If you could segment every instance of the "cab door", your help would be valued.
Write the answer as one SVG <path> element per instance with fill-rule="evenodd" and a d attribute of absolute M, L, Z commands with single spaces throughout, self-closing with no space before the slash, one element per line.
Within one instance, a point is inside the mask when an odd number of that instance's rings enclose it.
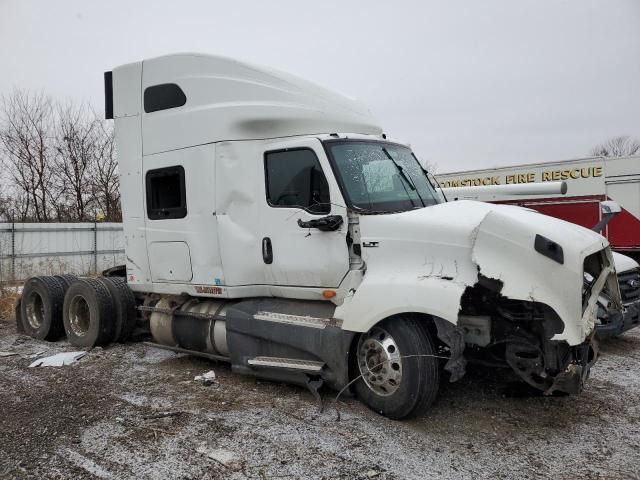
<path fill-rule="evenodd" d="M 265 183 L 265 197 L 261 214 L 262 254 L 266 277 L 272 285 L 285 286 L 337 288 L 349 270 L 349 255 L 347 242 L 348 222 L 345 204 L 320 141 L 315 139 L 281 141 L 267 144 L 263 155 Z"/>

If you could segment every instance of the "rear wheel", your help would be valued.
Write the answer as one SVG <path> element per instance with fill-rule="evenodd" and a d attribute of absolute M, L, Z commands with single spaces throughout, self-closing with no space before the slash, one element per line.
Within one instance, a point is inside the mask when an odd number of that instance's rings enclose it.
<path fill-rule="evenodd" d="M 62 313 L 64 294 L 62 285 L 53 276 L 31 277 L 24 285 L 20 305 L 20 318 L 25 334 L 37 339 L 56 340 L 61 337 L 64 331 L 62 325 Z"/>
<path fill-rule="evenodd" d="M 64 301 L 63 314 L 64 329 L 71 344 L 78 347 L 92 347 L 96 345 L 105 345 L 111 342 L 113 338 L 115 312 L 113 302 L 107 287 L 97 280 L 90 278 L 81 278 L 71 284 L 66 293 Z"/>
<path fill-rule="evenodd" d="M 400 316 L 387 319 L 360 336 L 353 359 L 354 367 L 351 372 L 362 376 L 354 385 L 355 394 L 372 409 L 392 419 L 399 419 L 420 415 L 432 404 L 436 397 L 440 381 L 440 371 L 434 343 L 427 329 L 420 325 L 420 320 L 409 317 Z"/>
<path fill-rule="evenodd" d="M 136 304 L 134 295 L 124 279 L 120 277 L 101 277 L 97 279 L 109 290 L 114 304 L 115 312 L 115 320 L 113 341 L 124 342 L 129 339 L 136 325 Z"/>

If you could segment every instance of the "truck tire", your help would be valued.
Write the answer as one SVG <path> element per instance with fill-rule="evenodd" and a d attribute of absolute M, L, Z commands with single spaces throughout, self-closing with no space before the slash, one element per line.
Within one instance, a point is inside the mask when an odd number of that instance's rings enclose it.
<path fill-rule="evenodd" d="M 392 419 L 401 419 L 422 414 L 435 401 L 440 383 L 440 371 L 438 358 L 429 355 L 436 355 L 436 349 L 432 338 L 427 329 L 420 324 L 420 320 L 407 316 L 397 316 L 388 319 L 373 327 L 370 331 L 360 335 L 352 360 L 352 373 L 362 377 L 354 383 L 354 390 L 357 397 L 373 410 Z"/>
<path fill-rule="evenodd" d="M 69 341 L 73 346 L 87 348 L 106 345 L 112 341 L 115 322 L 115 311 L 112 298 L 107 287 L 97 280 L 92 278 L 79 278 L 70 285 L 64 298 L 63 317 L 64 328 Z"/>
<path fill-rule="evenodd" d="M 74 275 L 66 274 L 62 274 L 64 275 L 55 275 L 54 278 L 58 279 L 58 280 L 61 284 L 65 293 L 69 287 L 74 281 L 78 279 L 78 277 Z"/>
<path fill-rule="evenodd" d="M 124 342 L 128 340 L 136 325 L 136 304 L 134 295 L 124 279 L 120 277 L 99 277 L 98 280 L 109 290 L 114 304 L 115 312 L 115 321 L 113 341 L 120 342 Z"/>
<path fill-rule="evenodd" d="M 63 287 L 56 278 L 49 276 L 39 276 L 28 279 L 24 285 L 20 305 L 20 314 L 22 326 L 26 334 L 36 339 L 57 340 L 64 334 L 62 318 L 64 295 Z"/>

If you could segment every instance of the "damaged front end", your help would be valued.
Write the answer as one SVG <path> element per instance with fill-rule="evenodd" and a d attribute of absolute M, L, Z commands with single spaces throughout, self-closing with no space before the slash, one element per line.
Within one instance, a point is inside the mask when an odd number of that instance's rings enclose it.
<path fill-rule="evenodd" d="M 462 367 L 461 357 L 509 368 L 530 385 L 549 394 L 558 391 L 574 393 L 581 389 L 597 356 L 597 349 L 593 337 L 600 293 L 605 289 L 611 297 L 610 309 L 622 308 L 611 250 L 605 238 L 585 228 L 514 206 L 484 204 L 479 202 L 457 201 L 393 215 L 366 215 L 359 218 L 362 245 L 373 246 L 362 249 L 366 272 L 356 290 L 336 310 L 337 317 L 344 320 L 343 328 L 359 332 L 367 331 L 381 319 L 404 312 L 426 314 L 449 324 L 449 330 L 438 327 L 439 339 L 450 349 L 453 362 Z M 452 342 L 440 337 L 444 331 L 464 336 L 463 348 L 454 348 Z M 448 369 L 452 374 L 452 380 L 462 377 L 464 368 Z"/>
<path fill-rule="evenodd" d="M 466 291 L 462 300 L 462 307 L 458 327 L 463 331 L 467 345 L 465 353 L 469 360 L 488 365 L 500 367 L 509 367 L 523 380 L 530 385 L 548 394 L 558 391 L 569 393 L 579 393 L 597 357 L 597 345 L 591 333 L 582 344 L 571 346 L 564 340 L 551 340 L 554 336 L 564 331 L 564 323 L 550 307 L 540 303 L 507 299 L 502 297 L 494 282 L 483 281 L 482 276 L 480 282 Z"/>
<path fill-rule="evenodd" d="M 458 327 L 462 329 L 467 345 L 466 354 L 469 359 L 496 366 L 508 366 L 525 382 L 548 395 L 558 392 L 573 394 L 580 393 L 598 356 L 594 325 L 597 312 L 597 301 L 603 289 L 614 289 L 614 271 L 611 265 L 609 250 L 605 249 L 587 256 L 584 261 L 584 285 L 582 291 L 582 314 L 579 324 L 587 326 L 588 332 L 581 343 L 570 345 L 566 339 L 559 339 L 568 327 L 552 308 L 541 302 L 506 298 L 503 294 L 503 282 L 490 279 L 480 274 L 478 283 L 465 291 L 462 299 Z"/>

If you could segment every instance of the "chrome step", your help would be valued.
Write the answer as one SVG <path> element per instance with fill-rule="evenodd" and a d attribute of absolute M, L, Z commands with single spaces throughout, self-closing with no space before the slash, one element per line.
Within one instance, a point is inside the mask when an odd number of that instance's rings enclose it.
<path fill-rule="evenodd" d="M 337 322 L 330 319 L 307 316 L 294 315 L 263 311 L 255 313 L 254 318 L 258 320 L 289 324 L 299 326 L 323 329 L 329 325 L 333 325 Z"/>
<path fill-rule="evenodd" d="M 297 359 L 260 356 L 248 360 L 248 364 L 252 366 L 266 367 L 290 369 L 311 372 L 317 372 L 321 371 L 325 364 L 323 362 Z"/>

